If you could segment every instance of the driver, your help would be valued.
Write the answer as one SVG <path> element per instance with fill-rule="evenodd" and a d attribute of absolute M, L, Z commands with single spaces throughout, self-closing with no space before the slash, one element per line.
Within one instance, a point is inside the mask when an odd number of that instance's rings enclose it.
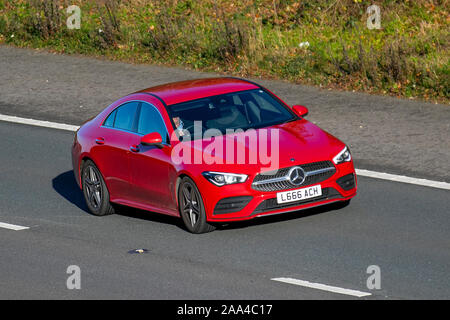
<path fill-rule="evenodd" d="M 180 117 L 174 117 L 172 118 L 174 125 L 175 123 L 176 130 L 179 136 L 184 136 L 183 127 L 183 123 Z"/>

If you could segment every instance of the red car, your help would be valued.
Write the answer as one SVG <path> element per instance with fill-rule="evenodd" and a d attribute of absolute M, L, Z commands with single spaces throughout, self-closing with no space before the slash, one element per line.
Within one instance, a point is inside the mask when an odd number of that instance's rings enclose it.
<path fill-rule="evenodd" d="M 356 194 L 356 176 L 350 151 L 344 143 L 305 119 L 308 109 L 302 106 L 290 107 L 274 94 L 256 83 L 241 79 L 228 77 L 185 81 L 157 86 L 131 94 L 113 103 L 94 118 L 82 125 L 75 135 L 72 151 L 73 168 L 77 183 L 83 191 L 89 210 L 95 215 L 103 216 L 114 212 L 114 203 L 174 216 L 181 217 L 190 232 L 201 233 L 214 230 L 215 224 L 295 211 L 336 202 L 347 204 Z"/>

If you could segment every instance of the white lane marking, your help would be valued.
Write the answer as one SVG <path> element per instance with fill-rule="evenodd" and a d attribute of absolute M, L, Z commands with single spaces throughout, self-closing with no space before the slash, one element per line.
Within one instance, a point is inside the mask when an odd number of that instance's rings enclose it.
<path fill-rule="evenodd" d="M 317 283 L 313 283 L 308 281 L 300 280 L 292 278 L 286 278 L 283 277 L 279 278 L 273 278 L 270 280 L 286 283 L 300 286 L 315 289 L 336 293 L 358 297 L 363 297 L 372 295 L 371 293 L 348 289 Z"/>
<path fill-rule="evenodd" d="M 76 126 L 67 124 L 57 123 L 46 121 L 37 120 L 12 116 L 4 115 L 0 114 L 0 120 L 15 123 L 30 125 L 57 129 L 69 131 L 75 131 L 80 127 Z"/>
<path fill-rule="evenodd" d="M 357 175 L 373 178 L 406 183 L 430 187 L 443 189 L 450 190 L 450 183 L 410 177 L 399 175 L 385 173 L 372 171 L 361 169 L 356 169 Z M 4 115 L 0 114 L 0 120 L 10 122 L 37 126 L 64 130 L 71 131 L 75 131 L 80 127 L 77 126 L 66 124 L 37 120 Z"/>
<path fill-rule="evenodd" d="M 11 229 L 9 230 L 19 231 L 29 229 L 29 227 L 27 227 L 16 225 L 5 223 L 0 222 L 0 228 Z"/>
<path fill-rule="evenodd" d="M 408 177 L 408 176 L 397 175 L 391 174 L 372 171 L 361 169 L 356 169 L 356 175 L 362 176 L 392 181 L 405 183 L 417 185 L 430 187 L 448 190 L 450 190 L 450 183 L 443 182 L 424 179 Z"/>

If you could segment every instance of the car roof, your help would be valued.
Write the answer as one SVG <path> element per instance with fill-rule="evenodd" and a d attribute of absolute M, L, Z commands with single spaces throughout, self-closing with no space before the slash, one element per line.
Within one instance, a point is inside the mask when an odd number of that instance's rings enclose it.
<path fill-rule="evenodd" d="M 137 93 L 147 93 L 155 95 L 164 101 L 168 105 L 170 105 L 193 100 L 221 94 L 260 88 L 258 85 L 249 81 L 237 78 L 227 77 L 221 77 L 217 78 L 210 78 L 198 79 L 176 82 L 161 85 L 152 87 L 140 91 Z"/>

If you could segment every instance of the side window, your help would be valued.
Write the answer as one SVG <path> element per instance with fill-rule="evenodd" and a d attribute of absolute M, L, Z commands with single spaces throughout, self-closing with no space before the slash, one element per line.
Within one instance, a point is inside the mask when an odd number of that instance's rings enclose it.
<path fill-rule="evenodd" d="M 135 102 L 130 102 L 123 105 L 118 108 L 116 112 L 114 124 L 114 128 L 116 128 L 131 131 L 133 130 L 134 121 L 136 113 L 137 108 L 139 104 L 139 102 L 133 101 Z"/>
<path fill-rule="evenodd" d="M 168 143 L 168 135 L 167 130 L 163 121 L 162 117 L 159 112 L 155 107 L 150 105 L 146 103 L 142 103 L 139 119 L 138 126 L 138 133 L 145 135 L 152 132 L 159 132 L 164 142 Z"/>
<path fill-rule="evenodd" d="M 115 109 L 108 117 L 104 122 L 103 125 L 109 127 L 114 127 L 114 123 L 116 114 L 117 113 L 117 109 Z"/>

